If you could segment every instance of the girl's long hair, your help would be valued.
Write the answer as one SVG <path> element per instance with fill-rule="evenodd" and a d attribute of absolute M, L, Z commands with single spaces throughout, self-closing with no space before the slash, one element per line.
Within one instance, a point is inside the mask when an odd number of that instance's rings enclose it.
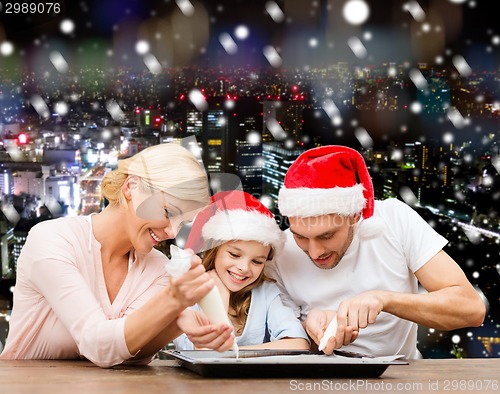
<path fill-rule="evenodd" d="M 236 292 L 230 292 L 229 305 L 229 309 L 232 310 L 229 314 L 233 319 L 234 327 L 237 335 L 241 335 L 247 319 L 251 300 L 251 290 L 259 286 L 265 281 L 270 282 L 274 282 L 274 279 L 271 278 L 264 274 L 264 270 L 262 270 L 257 280 Z M 221 244 L 206 251 L 202 255 L 202 261 L 204 266 L 207 271 L 215 269 L 215 258 L 221 246 Z M 267 257 L 267 261 L 273 260 L 274 250 L 272 247 Z"/>

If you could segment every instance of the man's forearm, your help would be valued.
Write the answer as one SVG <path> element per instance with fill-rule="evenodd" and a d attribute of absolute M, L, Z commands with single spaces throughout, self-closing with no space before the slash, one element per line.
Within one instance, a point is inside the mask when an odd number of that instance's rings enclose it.
<path fill-rule="evenodd" d="M 481 325 L 484 319 L 485 311 L 484 304 L 474 289 L 465 289 L 461 286 L 452 286 L 446 288 L 423 294 L 412 294 L 381 291 L 381 295 L 383 302 L 383 311 L 427 327 L 442 330 L 451 330 L 466 327 L 473 327 Z"/>

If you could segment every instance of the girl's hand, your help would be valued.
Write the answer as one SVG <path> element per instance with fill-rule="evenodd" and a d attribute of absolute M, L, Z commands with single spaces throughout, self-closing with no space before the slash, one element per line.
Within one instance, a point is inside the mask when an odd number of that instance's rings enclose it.
<path fill-rule="evenodd" d="M 233 328 L 226 324 L 215 325 L 211 324 L 205 315 L 201 312 L 188 309 L 181 313 L 177 320 L 177 325 L 188 337 L 195 347 L 197 349 L 210 349 L 222 352 L 230 349 L 232 346 L 235 339 L 233 333 Z"/>

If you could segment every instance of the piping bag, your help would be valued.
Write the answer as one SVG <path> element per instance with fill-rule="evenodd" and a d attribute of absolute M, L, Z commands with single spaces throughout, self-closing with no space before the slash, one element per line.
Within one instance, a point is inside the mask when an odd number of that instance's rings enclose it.
<path fill-rule="evenodd" d="M 335 316 L 329 324 L 324 333 L 322 339 L 321 337 L 320 343 L 318 347 L 318 350 L 322 351 L 326 346 L 329 339 L 336 334 L 337 329 L 338 325 L 337 320 L 337 316 Z"/>
<path fill-rule="evenodd" d="M 218 325 L 223 323 L 232 326 L 223 303 L 223 301 L 217 286 L 214 286 L 207 295 L 197 302 L 212 324 Z M 173 277 L 177 277 L 188 271 L 191 265 L 191 260 L 192 254 L 174 245 L 170 246 L 171 259 L 166 266 L 167 273 Z M 239 358 L 239 349 L 235 339 L 233 343 L 232 348 L 236 355 L 236 358 Z"/>

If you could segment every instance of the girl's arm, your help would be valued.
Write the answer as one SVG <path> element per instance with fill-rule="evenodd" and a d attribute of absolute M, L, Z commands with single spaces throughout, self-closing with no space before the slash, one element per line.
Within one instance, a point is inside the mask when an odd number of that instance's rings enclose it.
<path fill-rule="evenodd" d="M 270 339 L 270 342 L 253 345 L 248 348 L 257 349 L 293 349 L 310 350 L 310 345 L 309 338 L 304 328 L 299 320 L 295 315 L 292 309 L 282 304 L 279 290 L 275 283 L 271 283 L 267 282 L 262 285 L 265 293 L 265 304 L 267 304 L 266 319 L 266 325 Z M 252 317 L 250 313 L 248 318 Z"/>
<path fill-rule="evenodd" d="M 310 350 L 310 345 L 308 341 L 302 338 L 284 338 L 278 340 L 260 344 L 256 345 L 244 346 L 239 346 L 240 350 L 266 349 L 282 349 L 305 350 Z"/>

